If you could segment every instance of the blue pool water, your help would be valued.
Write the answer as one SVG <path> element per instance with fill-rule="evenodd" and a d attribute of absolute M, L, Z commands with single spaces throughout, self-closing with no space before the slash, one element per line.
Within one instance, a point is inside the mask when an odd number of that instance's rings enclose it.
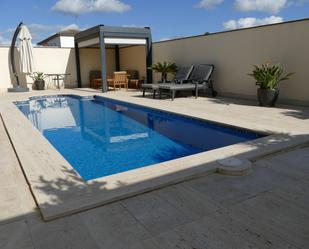
<path fill-rule="evenodd" d="M 82 98 L 77 96 L 66 96 L 35 97 L 23 102 L 15 102 L 19 109 L 63 156 L 85 180 L 89 180 L 130 170 L 141 167 L 174 159 L 261 137 L 261 135 L 219 125 L 187 118 L 177 115 L 158 111 L 122 102 L 111 100 L 101 97 Z"/>

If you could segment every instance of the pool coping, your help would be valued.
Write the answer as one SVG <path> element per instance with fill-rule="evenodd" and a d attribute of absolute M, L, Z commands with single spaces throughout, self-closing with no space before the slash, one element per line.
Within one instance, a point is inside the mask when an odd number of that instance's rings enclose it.
<path fill-rule="evenodd" d="M 13 147 L 19 160 L 27 181 L 44 220 L 51 220 L 84 210 L 90 209 L 98 206 L 180 182 L 216 172 L 219 166 L 216 160 L 227 157 L 236 156 L 242 159 L 250 160 L 303 144 L 309 143 L 309 134 L 276 134 L 254 140 L 236 144 L 154 165 L 144 167 L 121 173 L 92 180 L 85 182 L 65 159 L 29 121 L 24 116 L 12 102 L 7 102 L 1 109 L 1 117 Z M 201 120 L 210 121 L 195 116 L 183 115 Z M 143 107 L 161 110 L 144 105 L 139 105 Z M 243 129 L 252 130 L 248 127 L 236 127 Z M 105 98 L 120 101 L 116 98 L 111 98 L 103 96 Z M 181 113 L 171 112 L 179 115 Z"/>

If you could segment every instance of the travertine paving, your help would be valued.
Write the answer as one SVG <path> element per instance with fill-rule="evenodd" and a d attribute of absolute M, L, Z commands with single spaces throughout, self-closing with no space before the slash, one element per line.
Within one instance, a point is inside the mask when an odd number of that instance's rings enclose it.
<path fill-rule="evenodd" d="M 40 216 L 26 182 L 15 154 L 1 122 L 0 124 L 0 249 L 29 248 L 33 249 L 58 248 L 100 248 L 165 249 L 176 248 L 193 249 L 205 249 L 280 248 L 304 249 L 309 247 L 309 147 L 304 146 L 259 159 L 253 163 L 253 172 L 246 176 L 227 176 L 216 174 L 205 176 L 117 202 L 45 223 Z M 309 117 L 304 116 L 288 116 L 281 126 L 305 133 Z M 284 120 L 284 109 L 266 109 L 265 112 L 274 113 L 269 122 L 279 127 L 280 121 Z M 240 112 L 238 119 L 252 122 L 253 115 L 248 117 Z M 178 105 L 188 100 L 180 99 L 168 105 Z M 121 99 L 128 93 L 116 92 Z M 58 187 L 61 192 L 67 190 L 60 183 Z M 200 103 L 208 102 L 203 98 L 199 98 Z M 231 113 L 237 109 L 231 104 Z M 154 103 L 149 98 L 142 101 Z M 219 108 L 221 104 L 209 104 Z M 212 116 L 217 115 L 214 109 Z M 308 111 L 304 107 L 303 114 Z M 249 109 L 248 105 L 241 108 Z"/>
<path fill-rule="evenodd" d="M 110 92 L 103 94 L 98 91 L 87 89 L 66 89 L 59 91 L 36 91 L 28 93 L 10 94 L 2 94 L 0 102 L 0 112 L 5 125 L 34 197 L 45 220 L 50 220 L 95 207 L 131 196 L 163 187 L 196 177 L 211 174 L 221 167 L 216 161 L 222 158 L 237 157 L 243 160 L 254 160 L 259 157 L 303 144 L 309 144 L 309 126 L 306 118 L 307 108 L 285 107 L 289 109 L 275 108 L 263 108 L 255 106 L 252 102 L 219 98 L 214 99 L 201 97 L 197 99 L 191 97 L 183 98 L 178 98 L 174 101 L 142 98 L 139 91 L 122 91 Z M 11 102 L 15 100 L 24 100 L 32 95 L 71 94 L 86 96 L 95 94 L 110 98 L 177 113 L 201 119 L 223 123 L 270 134 L 266 137 L 217 149 L 178 159 L 138 169 L 85 182 L 75 171 L 72 167 L 26 119 Z M 301 120 L 297 117 L 284 114 L 292 110 L 299 112 L 305 118 Z"/>
<path fill-rule="evenodd" d="M 0 249 L 33 248 L 39 249 L 56 248 L 104 248 L 143 249 L 198 248 L 216 248 L 220 249 L 229 248 L 277 248 L 308 248 L 309 244 L 309 147 L 297 149 L 259 160 L 253 164 L 253 172 L 246 176 L 227 176 L 214 174 L 178 184 L 90 210 L 48 222 L 44 222 L 35 209 L 33 200 L 16 164 L 9 166 L 14 168 L 15 173 L 10 175 L 8 168 L 3 169 L 8 162 L 1 161 L 1 175 L 7 173 L 6 179 L 2 180 L 1 187 L 11 185 L 10 189 L 2 188 L 1 197 Z M 12 148 L 6 143 L 6 151 L 7 159 L 14 161 Z M 6 138 L 1 136 L 1 153 Z"/>
<path fill-rule="evenodd" d="M 169 99 L 152 99 L 152 94 L 147 95 L 144 99 L 141 92 L 136 90 L 122 91 L 111 91 L 107 93 L 103 93 L 99 90 L 84 88 L 81 89 L 65 89 L 59 90 L 34 91 L 27 93 L 11 94 L 0 92 L 0 103 L 17 100 L 24 100 L 31 96 L 38 96 L 54 94 L 76 94 L 84 96 L 99 95 L 138 104 L 169 111 L 197 117 L 232 125 L 239 127 L 249 127 L 254 130 L 260 130 L 265 132 L 288 133 L 305 133 L 309 132 L 309 106 L 295 106 L 278 104 L 276 108 L 269 108 L 259 107 L 256 101 L 242 100 L 234 98 L 221 98 L 223 97 L 210 98 L 200 97 L 196 99 L 193 97 L 179 97 L 172 101 Z"/>

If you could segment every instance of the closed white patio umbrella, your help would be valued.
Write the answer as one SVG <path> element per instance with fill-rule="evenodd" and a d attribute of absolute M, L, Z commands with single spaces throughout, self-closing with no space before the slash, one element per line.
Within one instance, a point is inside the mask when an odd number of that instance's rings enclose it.
<path fill-rule="evenodd" d="M 22 25 L 20 31 L 18 38 L 20 42 L 19 44 L 20 62 L 20 66 L 21 72 L 28 74 L 35 72 L 35 66 L 33 54 L 32 37 L 28 29 L 25 25 Z"/>
<path fill-rule="evenodd" d="M 32 38 L 30 33 L 27 27 L 21 22 L 16 29 L 14 33 L 11 45 L 10 51 L 10 55 L 12 72 L 16 79 L 16 84 L 12 88 L 8 88 L 9 93 L 10 92 L 23 92 L 28 91 L 30 90 L 26 87 L 21 86 L 19 81 L 18 74 L 16 69 L 15 56 L 15 46 L 18 39 L 19 43 L 18 50 L 20 54 L 20 71 L 23 73 L 29 74 L 34 72 L 35 70 L 35 66 L 33 53 Z"/>

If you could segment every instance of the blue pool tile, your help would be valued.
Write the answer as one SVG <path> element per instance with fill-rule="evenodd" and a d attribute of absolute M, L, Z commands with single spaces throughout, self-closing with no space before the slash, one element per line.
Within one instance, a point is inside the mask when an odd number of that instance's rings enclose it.
<path fill-rule="evenodd" d="M 261 137 L 262 135 L 242 130 L 193 119 L 113 100 L 102 98 L 83 98 L 74 96 L 65 95 L 61 96 L 50 96 L 30 98 L 29 101 L 16 102 L 17 106 L 32 123 L 64 157 L 85 180 L 89 180 L 122 172 L 194 154 Z"/>

